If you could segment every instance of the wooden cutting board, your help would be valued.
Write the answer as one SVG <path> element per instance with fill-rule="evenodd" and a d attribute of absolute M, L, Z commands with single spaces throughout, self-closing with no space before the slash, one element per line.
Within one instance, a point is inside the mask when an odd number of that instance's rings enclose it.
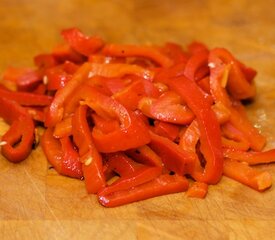
<path fill-rule="evenodd" d="M 8 66 L 31 66 L 33 55 L 49 51 L 61 40 L 59 33 L 61 29 L 76 26 L 88 34 L 96 34 L 111 42 L 161 44 L 168 40 L 184 45 L 194 40 L 202 41 L 211 47 L 221 46 L 231 50 L 240 60 L 257 69 L 258 73 L 256 80 L 258 95 L 253 104 L 247 107 L 250 118 L 268 139 L 267 148 L 275 147 L 275 32 L 274 24 L 275 20 L 274 6 L 275 1 L 224 0 L 218 1 L 180 1 L 159 1 L 155 0 L 129 1 L 118 0 L 110 1 L 82 0 L 41 0 L 37 1 L 19 0 L 0 0 L 0 69 L 1 73 Z M 0 155 L 0 239 L 169 239 L 275 239 L 275 189 L 272 188 L 262 194 L 224 177 L 218 185 L 210 186 L 207 198 L 203 200 L 187 198 L 184 193 L 160 197 L 112 209 L 107 209 L 99 205 L 95 197 L 86 194 L 83 182 L 59 176 L 50 168 L 39 146 L 27 160 L 19 164 L 11 164 Z M 275 177 L 275 165 L 260 166 L 267 170 Z M 1 120 L 0 125 L 0 135 L 6 131 L 7 125 Z"/>

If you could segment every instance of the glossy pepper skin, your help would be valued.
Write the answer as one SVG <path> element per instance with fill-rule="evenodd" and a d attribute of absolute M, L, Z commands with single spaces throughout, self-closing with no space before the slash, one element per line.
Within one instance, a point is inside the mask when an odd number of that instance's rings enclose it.
<path fill-rule="evenodd" d="M 33 121 L 31 117 L 24 108 L 14 101 L 1 97 L 0 98 L 0 115 L 7 123 L 11 125 L 8 131 L 2 136 L 1 141 L 5 143 L 1 148 L 2 154 L 10 161 L 15 163 L 23 160 L 27 158 L 31 151 L 34 141 L 34 134 L 35 126 Z"/>
<path fill-rule="evenodd" d="M 104 195 L 98 194 L 98 199 L 101 204 L 106 207 L 115 207 L 146 199 L 167 194 L 175 193 L 185 191 L 187 190 L 189 183 L 187 179 L 184 176 L 163 174 L 153 180 L 137 186 L 127 190 L 123 190 Z"/>
<path fill-rule="evenodd" d="M 89 126 L 87 120 L 87 113 L 88 107 L 84 105 L 80 105 L 77 109 L 72 119 L 72 133 L 74 141 L 77 146 L 79 150 L 79 155 L 82 163 L 82 167 L 86 188 L 88 193 L 96 193 L 104 187 L 105 187 L 106 183 L 103 171 L 102 158 L 100 154 L 96 148 L 93 140 L 91 136 Z"/>
<path fill-rule="evenodd" d="M 83 177 L 82 168 L 82 164 L 80 160 L 79 156 L 77 152 L 74 148 L 72 143 L 69 137 L 65 137 L 58 139 L 53 136 L 53 128 L 47 128 L 44 133 L 42 137 L 41 142 L 42 148 L 49 162 L 55 169 L 58 173 L 62 175 L 80 179 Z"/>
<path fill-rule="evenodd" d="M 221 140 L 221 133 L 218 121 L 212 109 L 210 104 L 205 100 L 199 88 L 194 81 L 190 80 L 183 76 L 177 78 L 171 79 L 168 83 L 171 88 L 180 95 L 194 113 L 197 119 L 200 132 L 201 149 L 204 156 L 206 160 L 206 165 L 202 173 L 194 172 L 194 177 L 199 181 L 204 182 L 210 184 L 215 184 L 221 179 L 223 166 L 223 160 Z"/>

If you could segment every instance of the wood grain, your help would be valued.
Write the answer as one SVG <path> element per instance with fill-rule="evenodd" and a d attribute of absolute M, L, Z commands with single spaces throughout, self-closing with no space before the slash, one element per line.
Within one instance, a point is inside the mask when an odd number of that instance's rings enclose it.
<path fill-rule="evenodd" d="M 173 41 L 185 45 L 193 40 L 200 40 L 211 47 L 220 46 L 226 47 L 247 64 L 257 69 L 258 73 L 256 80 L 258 95 L 254 103 L 247 108 L 249 117 L 268 139 L 267 148 L 275 147 L 275 66 L 275 33 L 274 26 L 275 18 L 274 9 L 275 1 L 224 0 L 218 1 L 203 0 L 187 1 L 175 1 L 139 0 L 130 1 L 116 0 L 111 1 L 81 0 L 0 0 L 0 73 L 8 66 L 32 66 L 32 57 L 37 53 L 50 51 L 54 45 L 61 40 L 59 34 L 61 29 L 74 26 L 81 28 L 85 33 L 98 35 L 110 42 L 162 44 L 166 41 Z M 19 164 L 11 164 L 0 155 L 0 239 L 169 239 L 239 239 L 274 239 L 275 231 L 275 189 L 272 188 L 262 194 L 224 177 L 218 185 L 210 187 L 208 197 L 204 200 L 186 198 L 184 193 L 160 197 L 112 209 L 106 209 L 99 205 L 95 197 L 86 193 L 82 182 L 57 175 L 54 170 L 50 170 L 40 147 L 38 147 L 27 160 Z M 269 171 L 275 178 L 275 165 L 260 166 Z M 7 125 L 0 120 L 0 135 L 6 131 Z"/>

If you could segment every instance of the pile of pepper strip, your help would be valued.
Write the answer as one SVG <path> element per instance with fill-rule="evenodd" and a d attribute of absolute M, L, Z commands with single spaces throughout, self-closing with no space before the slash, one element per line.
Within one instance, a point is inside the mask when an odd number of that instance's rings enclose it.
<path fill-rule="evenodd" d="M 254 99 L 255 93 L 254 78 L 257 72 L 240 62 L 228 51 L 222 48 L 208 49 L 203 43 L 193 42 L 184 50 L 181 46 L 174 43 L 167 43 L 163 46 L 148 46 L 113 44 L 106 43 L 99 37 L 88 37 L 75 27 L 61 32 L 65 42 L 53 49 L 52 53 L 39 55 L 34 57 L 35 68 L 9 68 L 4 72 L 0 90 L 0 116 L 12 126 L 1 138 L 1 154 L 12 162 L 20 162 L 30 154 L 34 143 L 36 126 L 41 125 L 45 128 L 41 141 L 42 148 L 49 162 L 57 172 L 63 175 L 84 180 L 88 193 L 97 194 L 99 202 L 106 207 L 113 207 L 161 195 L 185 191 L 189 197 L 205 198 L 209 184 L 217 184 L 224 175 L 259 191 L 263 191 L 271 186 L 271 175 L 250 166 L 275 161 L 275 150 L 263 151 L 266 140 L 248 120 L 242 101 Z"/>

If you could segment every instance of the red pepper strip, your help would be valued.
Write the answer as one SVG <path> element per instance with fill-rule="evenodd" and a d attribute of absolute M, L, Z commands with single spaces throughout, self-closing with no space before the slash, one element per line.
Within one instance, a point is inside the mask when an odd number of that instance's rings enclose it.
<path fill-rule="evenodd" d="M 82 166 L 78 152 L 75 149 L 69 137 L 64 137 L 60 139 L 63 155 L 63 159 L 61 163 L 61 169 L 60 169 L 63 174 L 64 175 L 72 177 L 81 179 L 83 177 Z"/>
<path fill-rule="evenodd" d="M 105 157 L 107 159 L 107 163 L 108 167 L 111 171 L 113 171 L 121 177 L 123 177 L 131 175 L 144 165 L 141 164 L 136 162 L 132 159 L 128 157 L 125 153 L 121 152 L 115 152 L 117 153 L 106 154 Z"/>
<path fill-rule="evenodd" d="M 212 110 L 214 111 L 219 123 L 222 124 L 223 124 L 229 121 L 230 119 L 230 115 L 231 113 L 229 109 L 221 102 L 217 102 L 213 105 L 212 106 Z"/>
<path fill-rule="evenodd" d="M 66 29 L 61 32 L 62 35 L 65 40 L 75 51 L 86 56 L 88 56 L 96 52 L 101 49 L 104 45 L 104 41 L 101 38 L 97 37 L 88 37 L 83 34 L 79 29 L 75 28 L 69 28 L 71 29 Z"/>
<path fill-rule="evenodd" d="M 100 76 L 110 78 L 117 78 L 122 77 L 126 75 L 135 75 L 147 80 L 152 80 L 154 76 L 154 72 L 148 69 L 141 67 L 137 65 L 126 64 L 120 63 L 107 64 L 91 63 L 87 63 L 90 65 L 90 69 L 89 78 L 95 76 Z"/>
<path fill-rule="evenodd" d="M 132 80 L 128 78 L 108 78 L 100 76 L 95 76 L 91 78 L 84 82 L 87 84 L 95 87 L 105 94 L 110 96 L 118 92 L 126 87 L 130 84 L 131 84 Z"/>
<path fill-rule="evenodd" d="M 131 149 L 126 152 L 127 156 L 128 155 L 136 161 L 145 165 L 153 166 L 161 168 L 163 167 L 163 164 L 161 159 L 149 146 L 145 145 L 135 149 Z"/>
<path fill-rule="evenodd" d="M 252 149 L 258 151 L 264 147 L 266 140 L 258 131 L 257 129 L 253 127 L 249 120 L 244 116 L 242 112 L 241 113 L 233 107 L 228 95 L 223 87 L 221 87 L 220 79 L 222 78 L 226 67 L 220 64 L 220 59 L 213 63 L 215 64 L 216 68 L 211 68 L 210 78 L 210 82 L 211 92 L 216 102 L 222 102 L 230 111 L 230 123 L 237 129 L 242 132 L 246 139 L 250 144 Z M 211 52 L 209 59 L 211 60 Z"/>
<path fill-rule="evenodd" d="M 223 148 L 230 148 L 230 149 L 246 151 L 249 149 L 250 145 L 247 141 L 237 141 L 225 138 L 226 137 L 222 137 L 222 144 Z"/>
<path fill-rule="evenodd" d="M 112 193 L 108 195 L 98 195 L 98 199 L 100 203 L 104 206 L 109 207 L 114 207 L 119 206 L 146 199 L 158 196 L 174 193 L 185 191 L 187 190 L 189 184 L 187 179 L 184 177 L 176 175 L 172 175 L 164 174 L 166 175 L 161 175 L 157 178 L 149 182 L 139 185 L 128 190 L 119 191 Z"/>
<path fill-rule="evenodd" d="M 82 55 L 72 49 L 69 45 L 70 44 L 60 44 L 53 49 L 52 55 L 56 60 L 59 63 L 64 63 L 65 61 L 69 61 L 75 63 L 81 63 L 81 64 L 85 62 L 86 58 Z"/>
<path fill-rule="evenodd" d="M 97 53 L 90 55 L 89 54 L 88 60 L 89 62 L 96 63 L 106 64 L 113 63 L 126 63 L 126 59 L 125 58 L 117 57 L 112 57 L 106 56 L 99 54 L 95 54 Z"/>
<path fill-rule="evenodd" d="M 154 82 L 160 82 L 165 84 L 166 83 L 168 79 L 175 77 L 183 76 L 184 74 L 186 63 L 187 62 L 182 62 L 184 63 L 179 63 L 172 66 L 168 68 L 166 68 L 154 69 L 155 73 Z"/>
<path fill-rule="evenodd" d="M 6 80 L 14 82 L 16 85 L 18 90 L 21 91 L 30 91 L 34 89 L 41 81 L 42 83 L 42 78 L 39 73 L 39 72 L 33 69 L 29 68 L 17 68 L 9 67 L 11 68 L 7 68 L 5 72 L 3 74 L 3 79 Z"/>
<path fill-rule="evenodd" d="M 164 122 L 156 120 L 154 122 L 153 132 L 154 132 L 159 135 L 162 136 L 166 137 L 173 141 L 175 141 L 177 138 L 179 134 L 179 126 L 174 124 Z"/>
<path fill-rule="evenodd" d="M 57 91 L 48 111 L 46 117 L 45 122 L 45 126 L 48 127 L 52 127 L 62 120 L 63 116 L 64 107 L 64 103 L 68 98 L 75 90 L 79 85 L 87 79 L 90 69 L 91 71 L 90 64 L 88 63 L 84 63 L 73 76 L 71 80 L 67 83 L 65 87 L 60 89 Z"/>
<path fill-rule="evenodd" d="M 163 67 L 169 67 L 173 65 L 173 61 L 158 50 L 155 47 L 145 46 L 127 45 L 111 44 L 106 44 L 102 50 L 103 54 L 108 56 L 123 57 L 142 57 L 147 58 L 153 61 Z"/>
<path fill-rule="evenodd" d="M 206 160 L 206 165 L 204 171 L 196 174 L 198 181 L 205 182 L 205 183 L 214 184 L 218 182 L 222 176 L 223 160 L 221 142 L 221 134 L 219 124 L 214 112 L 213 111 L 210 104 L 206 101 L 205 101 L 204 97 L 196 83 L 190 80 L 185 77 L 181 77 L 170 80 L 169 85 L 174 91 L 178 93 L 187 104 L 193 112 L 197 118 L 198 123 L 200 131 L 200 140 L 201 144 L 202 152 Z"/>
<path fill-rule="evenodd" d="M 184 74 L 186 77 L 194 81 L 197 81 L 203 78 L 207 75 L 209 74 L 208 61 L 209 52 L 198 52 L 198 53 L 191 56 L 187 62 L 185 67 Z"/>
<path fill-rule="evenodd" d="M 9 124 L 11 124 L 11 126 L 7 132 L 2 136 L 1 141 L 6 142 L 6 144 L 1 147 L 1 151 L 4 157 L 5 157 L 10 161 L 15 163 L 23 160 L 28 157 L 32 149 L 32 146 L 34 142 L 34 132 L 35 128 L 34 123 L 32 119 L 28 114 L 25 109 L 21 107 L 18 103 L 2 97 L 0 97 L 0 116 Z"/>
<path fill-rule="evenodd" d="M 152 82 L 147 81 L 147 80 L 140 79 L 136 81 L 135 81 L 128 86 L 111 96 L 115 99 L 128 109 L 133 111 L 137 109 L 138 105 L 138 103 L 143 96 L 152 96 L 156 97 L 159 96 L 159 93 L 155 86 L 154 86 Z"/>
<path fill-rule="evenodd" d="M 138 169 L 133 173 L 132 174 L 120 177 L 119 179 L 110 185 L 101 190 L 98 194 L 99 195 L 108 195 L 115 192 L 119 191 L 128 190 L 132 188 L 150 181 L 158 177 L 161 173 L 162 169 L 158 167 L 149 167 L 143 166 Z"/>
<path fill-rule="evenodd" d="M 183 62 L 187 62 L 188 58 L 187 54 L 184 52 L 181 46 L 175 43 L 169 42 L 167 42 L 161 50 L 161 51 L 171 59 L 173 60 L 174 64 L 182 63 Z"/>
<path fill-rule="evenodd" d="M 231 69 L 229 73 L 229 76 L 227 86 L 229 93 L 236 99 L 245 99 L 249 98 L 254 97 L 256 92 L 254 83 L 249 83 L 244 74 L 241 70 L 238 63 L 232 55 L 226 49 L 218 48 L 217 48 L 210 51 L 209 60 L 210 63 L 214 63 L 214 67 L 217 60 L 218 59 L 220 59 L 223 63 L 224 64 L 231 64 Z"/>
<path fill-rule="evenodd" d="M 107 133 L 105 134 L 118 130 L 120 126 L 119 127 L 119 122 L 117 120 L 109 119 L 104 118 L 96 114 L 92 114 L 92 117 L 96 128 L 100 130 L 103 133 Z"/>
<path fill-rule="evenodd" d="M 46 85 L 42 83 L 41 83 L 31 92 L 34 94 L 46 95 L 46 89 L 47 91 L 46 86 Z"/>
<path fill-rule="evenodd" d="M 72 135 L 72 116 L 65 118 L 60 122 L 59 122 L 55 125 L 53 134 L 55 138 L 61 138 L 63 137 Z"/>
<path fill-rule="evenodd" d="M 255 152 L 251 151 L 247 152 L 237 149 L 224 149 L 223 152 L 224 156 L 233 160 L 242 161 L 248 163 L 249 165 L 253 165 L 270 163 L 274 163 L 275 161 L 275 149 L 270 150 L 263 152 Z"/>
<path fill-rule="evenodd" d="M 45 71 L 47 89 L 51 91 L 57 90 L 64 87 L 71 79 L 73 74 L 77 71 L 78 67 L 78 66 L 70 62 L 65 62 L 64 64 L 49 68 Z"/>
<path fill-rule="evenodd" d="M 44 122 L 45 118 L 45 114 L 43 109 L 39 108 L 29 107 L 27 108 L 26 108 L 28 113 L 32 118 L 34 120 L 40 122 Z"/>
<path fill-rule="evenodd" d="M 180 136 L 179 147 L 193 156 L 194 160 L 194 171 L 192 176 L 197 180 L 197 178 L 200 178 L 200 174 L 197 174 L 197 172 L 203 172 L 203 170 L 201 162 L 197 154 L 197 145 L 199 141 L 200 137 L 200 132 L 198 124 L 198 121 L 195 119 Z"/>
<path fill-rule="evenodd" d="M 180 97 L 177 93 L 170 91 L 164 93 L 157 99 L 149 97 L 144 97 L 139 101 L 138 108 L 148 117 L 166 122 L 178 124 L 188 124 L 194 119 L 194 115 L 191 110 L 187 106 L 182 104 L 182 101 Z"/>
<path fill-rule="evenodd" d="M 257 71 L 252 68 L 246 66 L 246 65 L 239 61 L 237 61 L 240 67 L 246 78 L 249 83 L 252 83 L 253 80 L 257 74 Z"/>
<path fill-rule="evenodd" d="M 55 59 L 53 55 L 49 54 L 39 54 L 34 57 L 34 61 L 35 65 L 40 69 L 44 69 L 42 70 L 53 67 L 57 65 L 58 65 L 58 63 L 56 59 Z"/>
<path fill-rule="evenodd" d="M 52 101 L 52 97 L 39 94 L 30 93 L 26 92 L 17 92 L 11 91 L 7 89 L 2 85 L 0 83 L 0 96 L 14 101 L 21 105 L 28 106 L 44 106 L 49 105 Z"/>
<path fill-rule="evenodd" d="M 246 139 L 242 132 L 241 132 L 233 126 L 228 122 L 221 126 L 223 136 L 224 136 L 228 139 L 234 140 L 235 144 L 233 147 L 231 143 L 231 147 L 240 149 L 244 150 L 244 151 L 249 149 L 250 148 L 250 144 Z"/>
<path fill-rule="evenodd" d="M 79 150 L 79 155 L 81 159 L 82 164 L 82 168 L 85 181 L 86 188 L 88 193 L 96 193 L 106 185 L 105 179 L 103 171 L 103 167 L 102 158 L 94 144 L 90 132 L 89 126 L 87 120 L 87 110 L 88 110 L 87 106 L 79 106 L 76 110 L 74 115 L 72 119 L 72 125 L 73 139 Z"/>
<path fill-rule="evenodd" d="M 151 137 L 151 141 L 149 145 L 161 158 L 165 167 L 170 171 L 172 171 L 178 174 L 179 175 L 189 174 L 193 173 L 195 160 L 193 155 L 186 151 L 180 148 L 178 145 L 167 138 L 158 135 L 151 132 L 150 133 Z"/>
<path fill-rule="evenodd" d="M 179 146 L 186 151 L 192 152 L 195 153 L 196 151 L 196 146 L 198 142 L 200 137 L 200 133 L 198 123 L 196 119 L 194 120 L 193 120 L 191 124 L 185 129 L 184 133 L 182 133 L 180 137 Z"/>
<path fill-rule="evenodd" d="M 208 185 L 205 183 L 199 182 L 195 182 L 190 186 L 192 187 L 189 187 L 186 193 L 187 196 L 190 197 L 198 198 L 202 198 L 202 199 L 206 197 L 208 190 Z"/>
<path fill-rule="evenodd" d="M 82 165 L 79 156 L 77 152 L 74 148 L 69 138 L 67 137 L 61 138 L 60 140 L 55 138 L 53 135 L 53 128 L 47 128 L 44 133 L 41 139 L 41 144 L 44 152 L 47 158 L 50 163 L 55 169 L 59 174 L 71 177 L 80 179 L 83 175 L 82 170 Z"/>
<path fill-rule="evenodd" d="M 249 120 L 242 117 L 241 116 L 236 110 L 232 108 L 231 110 L 230 121 L 234 127 L 235 127 L 243 133 L 248 141 L 249 141 L 250 145 L 253 150 L 258 151 L 262 150 L 266 142 L 266 138 L 260 134 L 256 128 L 249 122 Z"/>
<path fill-rule="evenodd" d="M 198 85 L 202 90 L 208 94 L 210 94 L 210 89 L 209 76 L 206 77 L 198 81 L 197 82 Z"/>
<path fill-rule="evenodd" d="M 93 128 L 92 134 L 96 147 L 99 152 L 106 152 L 104 153 L 112 152 L 121 151 L 141 146 L 147 144 L 150 140 L 150 136 L 148 132 L 148 129 L 144 122 L 133 113 L 127 110 L 124 106 L 120 104 L 115 100 L 110 97 L 103 94 L 94 88 L 88 85 L 82 85 L 74 94 L 70 102 L 68 102 L 66 106 L 68 109 L 64 112 L 68 113 L 72 113 L 79 102 L 83 100 L 81 104 L 86 104 L 91 108 L 100 116 L 106 118 L 119 120 L 120 124 L 120 128 L 117 130 L 106 134 L 96 127 Z"/>
<path fill-rule="evenodd" d="M 268 172 L 264 171 L 263 172 L 258 170 L 251 167 L 246 163 L 243 163 L 225 158 L 224 163 L 224 175 L 239 182 L 252 188 L 258 191 L 263 191 L 268 188 L 271 187 L 272 183 L 272 178 L 270 174 Z"/>
<path fill-rule="evenodd" d="M 209 50 L 206 45 L 200 42 L 195 41 L 191 43 L 186 47 L 188 48 L 188 52 L 191 56 L 199 53 L 209 52 Z"/>

